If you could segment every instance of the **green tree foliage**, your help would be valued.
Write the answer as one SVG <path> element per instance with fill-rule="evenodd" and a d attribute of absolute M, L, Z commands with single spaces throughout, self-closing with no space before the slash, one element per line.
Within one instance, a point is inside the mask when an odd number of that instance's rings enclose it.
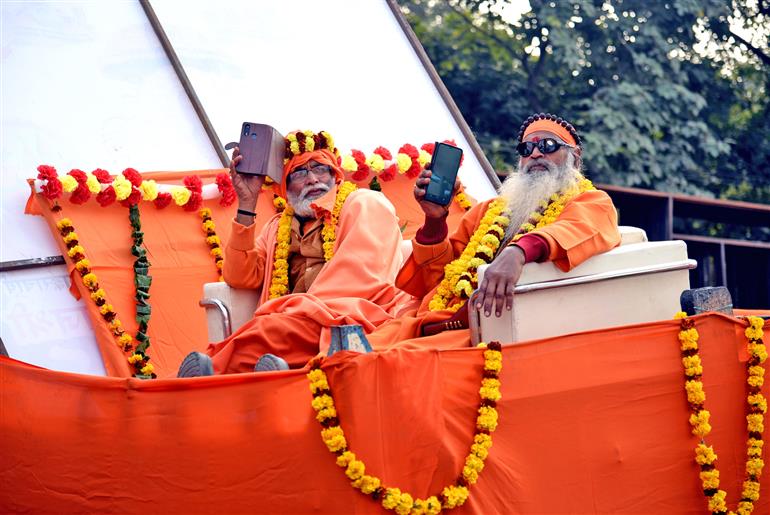
<path fill-rule="evenodd" d="M 763 0 L 673 0 L 665 1 L 619 0 L 570 2 L 530 0 L 531 10 L 511 24 L 499 15 L 503 0 L 405 0 L 398 2 L 495 168 L 508 171 L 516 165 L 515 140 L 521 122 L 532 113 L 546 111 L 562 115 L 577 125 L 585 141 L 585 162 L 589 175 L 598 182 L 770 203 L 770 52 L 768 48 L 770 14 Z"/>

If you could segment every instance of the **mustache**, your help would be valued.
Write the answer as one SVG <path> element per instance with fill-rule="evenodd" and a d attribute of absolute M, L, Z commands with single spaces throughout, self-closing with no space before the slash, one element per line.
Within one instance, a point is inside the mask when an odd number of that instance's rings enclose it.
<path fill-rule="evenodd" d="M 323 183 L 319 183 L 312 185 L 306 185 L 299 194 L 298 197 L 301 202 L 307 199 L 309 192 L 314 191 L 323 190 L 323 194 L 329 191 L 331 187 L 327 184 Z M 312 198 L 317 198 L 321 196 L 320 194 L 315 194 Z"/>
<path fill-rule="evenodd" d="M 542 158 L 542 159 L 531 160 L 524 165 L 524 166 L 520 168 L 520 171 L 524 173 L 528 173 L 532 167 L 537 166 L 541 166 L 545 167 L 548 172 L 552 173 L 556 172 L 558 168 L 557 165 L 546 159 Z"/>

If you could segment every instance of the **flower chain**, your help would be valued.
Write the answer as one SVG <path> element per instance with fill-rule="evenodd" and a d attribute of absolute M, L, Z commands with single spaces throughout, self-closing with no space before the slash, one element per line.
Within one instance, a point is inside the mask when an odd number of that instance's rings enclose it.
<path fill-rule="evenodd" d="M 289 289 L 288 273 L 289 269 L 288 260 L 291 235 L 291 225 L 294 214 L 292 207 L 287 205 L 282 213 L 278 223 L 274 261 L 274 266 L 269 293 L 269 299 L 278 298 L 288 293 Z M 334 206 L 330 214 L 325 217 L 323 224 L 322 233 L 324 258 L 326 262 L 330 261 L 334 254 L 334 245 L 336 241 L 336 229 L 341 211 L 348 196 L 358 188 L 348 181 L 339 184 Z"/>
<path fill-rule="evenodd" d="M 146 347 L 140 352 L 136 351 L 133 337 L 122 329 L 122 324 L 112 306 L 107 300 L 106 293 L 100 286 L 96 275 L 92 271 L 84 249 L 80 244 L 72 223 L 68 218 L 64 218 L 57 222 L 57 228 L 68 250 L 67 255 L 72 259 L 84 285 L 91 292 L 90 296 L 92 300 L 98 307 L 103 318 L 108 324 L 118 346 L 126 353 L 130 353 L 128 360 L 135 371 L 135 375 L 155 378 L 154 367 L 149 361 L 149 357 L 146 353 Z"/>
<path fill-rule="evenodd" d="M 206 241 L 210 249 L 210 253 L 214 258 L 217 271 L 219 277 L 218 280 L 223 281 L 222 273 L 223 263 L 223 257 L 220 239 L 216 233 L 215 226 L 211 216 L 213 214 L 209 208 L 204 208 L 199 211 L 199 214 L 202 219 L 202 228 L 206 235 Z"/>
<path fill-rule="evenodd" d="M 713 514 L 750 515 L 754 508 L 754 503 L 759 499 L 760 485 L 759 481 L 764 465 L 762 458 L 764 422 L 764 415 L 767 410 L 767 401 L 760 391 L 764 381 L 765 369 L 761 365 L 767 358 L 767 351 L 762 339 L 764 321 L 758 317 L 748 317 L 749 326 L 745 331 L 748 342 L 749 359 L 747 363 L 749 393 L 747 397 L 748 407 L 747 424 L 748 434 L 745 470 L 746 475 L 740 501 L 736 511 L 728 511 L 726 501 L 726 492 L 720 489 L 719 471 L 715 464 L 717 456 L 712 446 L 706 444 L 704 438 L 712 431 L 709 422 L 710 412 L 704 408 L 706 397 L 703 387 L 702 378 L 703 369 L 699 353 L 698 341 L 699 337 L 694 321 L 683 312 L 678 312 L 674 318 L 681 319 L 678 337 L 682 354 L 682 361 L 686 375 L 685 388 L 691 413 L 689 421 L 693 428 L 692 433 L 702 439 L 695 449 L 696 461 L 701 469 L 700 476 L 704 493 L 708 501 L 708 508 Z"/>
<path fill-rule="evenodd" d="M 476 230 L 460 256 L 445 266 L 444 277 L 429 304 L 429 310 L 434 311 L 446 309 L 457 311 L 472 293 L 477 281 L 477 270 L 479 266 L 491 262 L 504 237 L 505 229 L 509 223 L 509 217 L 502 215 L 506 207 L 506 201 L 502 198 L 498 198 L 490 203 Z M 452 301 L 459 298 L 464 300 L 451 305 Z"/>
<path fill-rule="evenodd" d="M 398 515 L 415 514 L 434 514 L 463 505 L 469 496 L 469 486 L 477 482 L 492 444 L 492 435 L 498 424 L 497 402 L 501 399 L 499 373 L 502 368 L 501 346 L 497 341 L 487 345 L 482 343 L 478 346 L 484 348 L 484 367 L 481 386 L 479 391 L 481 400 L 476 421 L 476 433 L 461 473 L 455 484 L 444 487 L 440 494 L 420 499 L 398 489 L 384 486 L 379 478 L 365 474 L 366 467 L 348 447 L 343 430 L 340 426 L 338 416 L 327 377 L 321 367 L 322 359 L 316 359 L 311 364 L 311 370 L 307 375 L 313 397 L 312 406 L 322 427 L 321 436 L 328 449 L 337 456 L 336 464 L 343 468 L 353 487 L 379 501 L 384 508 L 395 511 Z"/>

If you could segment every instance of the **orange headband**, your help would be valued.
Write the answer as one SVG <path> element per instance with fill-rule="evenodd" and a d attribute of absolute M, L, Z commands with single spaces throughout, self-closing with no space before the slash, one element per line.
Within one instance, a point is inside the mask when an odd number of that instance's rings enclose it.
<path fill-rule="evenodd" d="M 558 136 L 565 142 L 574 146 L 577 146 L 576 141 L 566 128 L 551 120 L 543 119 L 539 119 L 531 123 L 527 128 L 522 136 L 522 140 L 532 133 L 538 131 L 545 131 L 550 132 Z"/>

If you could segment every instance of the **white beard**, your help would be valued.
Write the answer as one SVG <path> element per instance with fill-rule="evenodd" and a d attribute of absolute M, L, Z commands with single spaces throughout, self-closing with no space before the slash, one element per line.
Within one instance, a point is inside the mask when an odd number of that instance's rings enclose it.
<path fill-rule="evenodd" d="M 524 169 L 520 162 L 518 172 L 509 175 L 500 188 L 499 195 L 507 200 L 507 212 L 510 219 L 509 225 L 506 231 L 506 239 L 517 233 L 521 225 L 529 220 L 531 214 L 539 209 L 543 201 L 547 201 L 554 194 L 569 188 L 583 178 L 580 170 L 575 167 L 575 157 L 571 152 L 561 167 L 555 165 L 549 161 L 544 160 L 537 162 L 544 164 L 548 169 L 544 171 L 538 171 L 530 172 L 529 169 L 534 163 L 530 161 Z"/>
<path fill-rule="evenodd" d="M 287 191 L 288 202 L 294 210 L 295 215 L 304 218 L 316 218 L 316 212 L 312 209 L 311 204 L 330 190 L 334 183 L 332 178 L 329 184 L 321 183 L 313 185 L 306 185 L 301 192 L 297 195 Z M 317 189 L 319 188 L 324 188 L 324 193 L 310 197 L 308 197 L 308 192 L 312 189 Z"/>

